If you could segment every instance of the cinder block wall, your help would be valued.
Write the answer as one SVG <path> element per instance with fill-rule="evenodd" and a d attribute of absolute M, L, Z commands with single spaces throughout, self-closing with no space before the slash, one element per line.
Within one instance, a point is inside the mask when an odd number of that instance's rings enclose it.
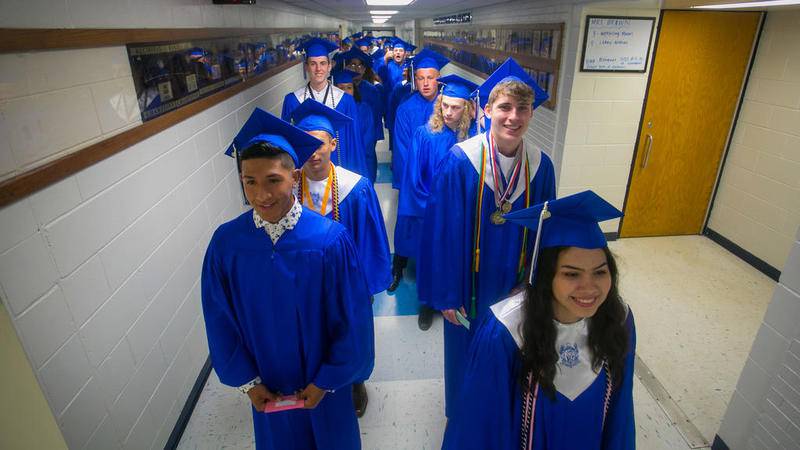
<path fill-rule="evenodd" d="M 776 289 L 728 407 L 718 434 L 732 450 L 800 448 L 800 228 L 794 236 L 794 242 Z"/>
<path fill-rule="evenodd" d="M 66 443 L 72 449 L 163 448 L 208 353 L 200 307 L 199 284 L 201 262 L 213 229 L 243 211 L 234 161 L 221 153 L 255 106 L 279 114 L 283 96 L 303 84 L 300 64 L 226 101 L 0 211 L 0 295 Z M 5 178 L 140 123 L 125 47 L 2 55 L 0 59 L 0 173 Z M 259 2 L 257 7 L 197 5 L 175 0 L 144 5 L 129 2 L 92 0 L 44 7 L 14 8 L 7 2 L 0 5 L 0 26 L 38 27 L 216 27 L 337 27 L 340 21 L 276 2 Z"/>

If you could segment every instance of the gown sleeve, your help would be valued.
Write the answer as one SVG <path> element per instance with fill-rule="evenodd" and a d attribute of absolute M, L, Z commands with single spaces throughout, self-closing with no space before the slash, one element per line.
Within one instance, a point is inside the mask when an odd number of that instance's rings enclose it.
<path fill-rule="evenodd" d="M 421 155 L 424 151 L 421 147 L 428 144 L 426 137 L 426 126 L 422 125 L 415 130 L 413 136 L 407 155 L 407 163 L 404 168 L 403 180 L 401 185 L 406 187 L 399 192 L 398 209 L 398 215 L 420 217 L 424 217 L 424 208 L 425 200 L 428 195 L 428 188 L 423 184 L 422 173 L 426 170 L 422 165 Z"/>
<path fill-rule="evenodd" d="M 518 448 L 518 434 L 514 433 L 516 408 L 515 395 L 519 395 L 515 387 L 518 383 L 515 377 L 515 361 L 517 350 L 516 345 L 506 329 L 492 314 L 488 314 L 478 326 L 467 356 L 463 381 L 455 407 L 451 408 L 452 413 L 445 432 L 442 450 L 500 450 Z"/>
<path fill-rule="evenodd" d="M 421 240 L 421 255 L 418 262 L 418 288 L 420 301 L 438 310 L 454 309 L 464 305 L 465 300 L 469 294 L 469 285 L 472 267 L 472 238 L 473 211 L 469 204 L 474 204 L 474 194 L 466 186 L 467 180 L 460 169 L 460 156 L 452 149 L 442 162 L 430 195 L 427 200 Z"/>
<path fill-rule="evenodd" d="M 259 374 L 254 357 L 246 347 L 236 314 L 232 307 L 233 301 L 230 286 L 223 262 L 217 248 L 220 244 L 217 232 L 211 242 L 205 256 L 201 278 L 202 306 L 212 364 L 222 383 L 236 387 L 243 385 L 256 378 Z"/>
<path fill-rule="evenodd" d="M 635 450 L 635 424 L 633 398 L 633 384 L 636 337 L 635 323 L 632 312 L 629 310 L 625 325 L 629 334 L 629 346 L 625 361 L 623 376 L 620 386 L 616 388 L 612 394 L 603 434 L 603 449 Z"/>
<path fill-rule="evenodd" d="M 385 290 L 391 282 L 391 259 L 387 234 L 379 201 L 376 193 L 366 179 L 362 179 L 359 184 L 363 184 L 358 191 L 349 195 L 360 197 L 352 200 L 359 205 L 350 230 L 354 238 L 362 265 L 366 270 L 367 283 L 369 292 L 373 295 Z"/>
<path fill-rule="evenodd" d="M 324 308 L 323 309 L 326 340 L 329 344 L 322 362 L 313 382 L 320 388 L 328 390 L 335 390 L 353 383 L 364 375 L 370 375 L 374 362 L 374 336 L 372 310 L 363 270 L 350 235 L 343 227 L 336 227 L 334 234 L 323 253 Z"/>
<path fill-rule="evenodd" d="M 284 98 L 282 106 L 281 119 L 287 122 L 292 123 L 291 119 L 291 115 L 294 110 L 299 106 L 299 102 L 293 92 L 289 92 Z"/>

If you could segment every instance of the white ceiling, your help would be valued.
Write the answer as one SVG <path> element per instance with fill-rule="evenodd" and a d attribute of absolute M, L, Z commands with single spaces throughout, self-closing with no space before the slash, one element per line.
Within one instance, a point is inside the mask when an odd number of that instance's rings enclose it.
<path fill-rule="evenodd" d="M 367 6 L 365 0 L 282 0 L 296 6 L 354 22 L 371 22 L 370 10 L 399 10 L 398 14 L 394 15 L 386 25 L 396 25 L 402 22 L 415 19 L 422 19 L 462 12 L 495 4 L 506 3 L 511 0 L 416 0 L 408 6 Z M 647 7 L 652 7 L 660 3 L 663 9 L 687 9 L 691 6 L 724 3 L 738 3 L 757 0 L 621 0 L 614 1 L 579 0 L 562 0 L 568 3 L 591 3 L 615 5 L 634 8 L 638 6 Z M 529 0 L 534 3 L 543 0 Z"/>
<path fill-rule="evenodd" d="M 355 22 L 371 22 L 370 10 L 399 10 L 398 14 L 394 15 L 390 21 L 394 24 L 415 19 L 431 18 L 436 16 L 467 11 L 476 8 L 498 3 L 504 3 L 509 0 L 417 0 L 407 6 L 367 6 L 364 0 L 283 0 L 284 2 L 299 7 L 334 16 Z"/>

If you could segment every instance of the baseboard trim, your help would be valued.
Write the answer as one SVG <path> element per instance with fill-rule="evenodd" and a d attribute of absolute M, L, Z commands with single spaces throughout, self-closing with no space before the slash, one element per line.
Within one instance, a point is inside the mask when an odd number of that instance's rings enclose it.
<path fill-rule="evenodd" d="M 703 234 L 713 241 L 749 264 L 753 267 L 772 279 L 777 282 L 779 280 L 781 273 L 779 270 L 728 239 L 710 228 L 706 227 Z"/>
<path fill-rule="evenodd" d="M 730 449 L 720 437 L 719 435 L 715 435 L 715 437 L 711 447 L 712 450 L 730 450 Z"/>
<path fill-rule="evenodd" d="M 184 405 L 180 415 L 175 425 L 165 446 L 165 450 L 172 450 L 176 449 L 180 441 L 193 412 L 212 369 L 211 361 L 209 356 L 206 361 L 198 376 L 192 389 Z"/>

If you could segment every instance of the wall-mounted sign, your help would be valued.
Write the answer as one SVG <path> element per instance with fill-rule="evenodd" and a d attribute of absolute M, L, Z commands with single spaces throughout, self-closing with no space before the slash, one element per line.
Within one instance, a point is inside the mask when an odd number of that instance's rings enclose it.
<path fill-rule="evenodd" d="M 435 25 L 449 24 L 453 24 L 468 23 L 472 21 L 472 17 L 471 12 L 462 13 L 445 16 L 437 17 L 432 20 Z"/>
<path fill-rule="evenodd" d="M 634 72 L 645 73 L 647 66 L 655 21 L 655 17 L 635 17 L 595 16 L 591 15 L 586 17 L 586 22 L 584 30 L 583 53 L 582 61 L 580 70 L 587 72 Z"/>

